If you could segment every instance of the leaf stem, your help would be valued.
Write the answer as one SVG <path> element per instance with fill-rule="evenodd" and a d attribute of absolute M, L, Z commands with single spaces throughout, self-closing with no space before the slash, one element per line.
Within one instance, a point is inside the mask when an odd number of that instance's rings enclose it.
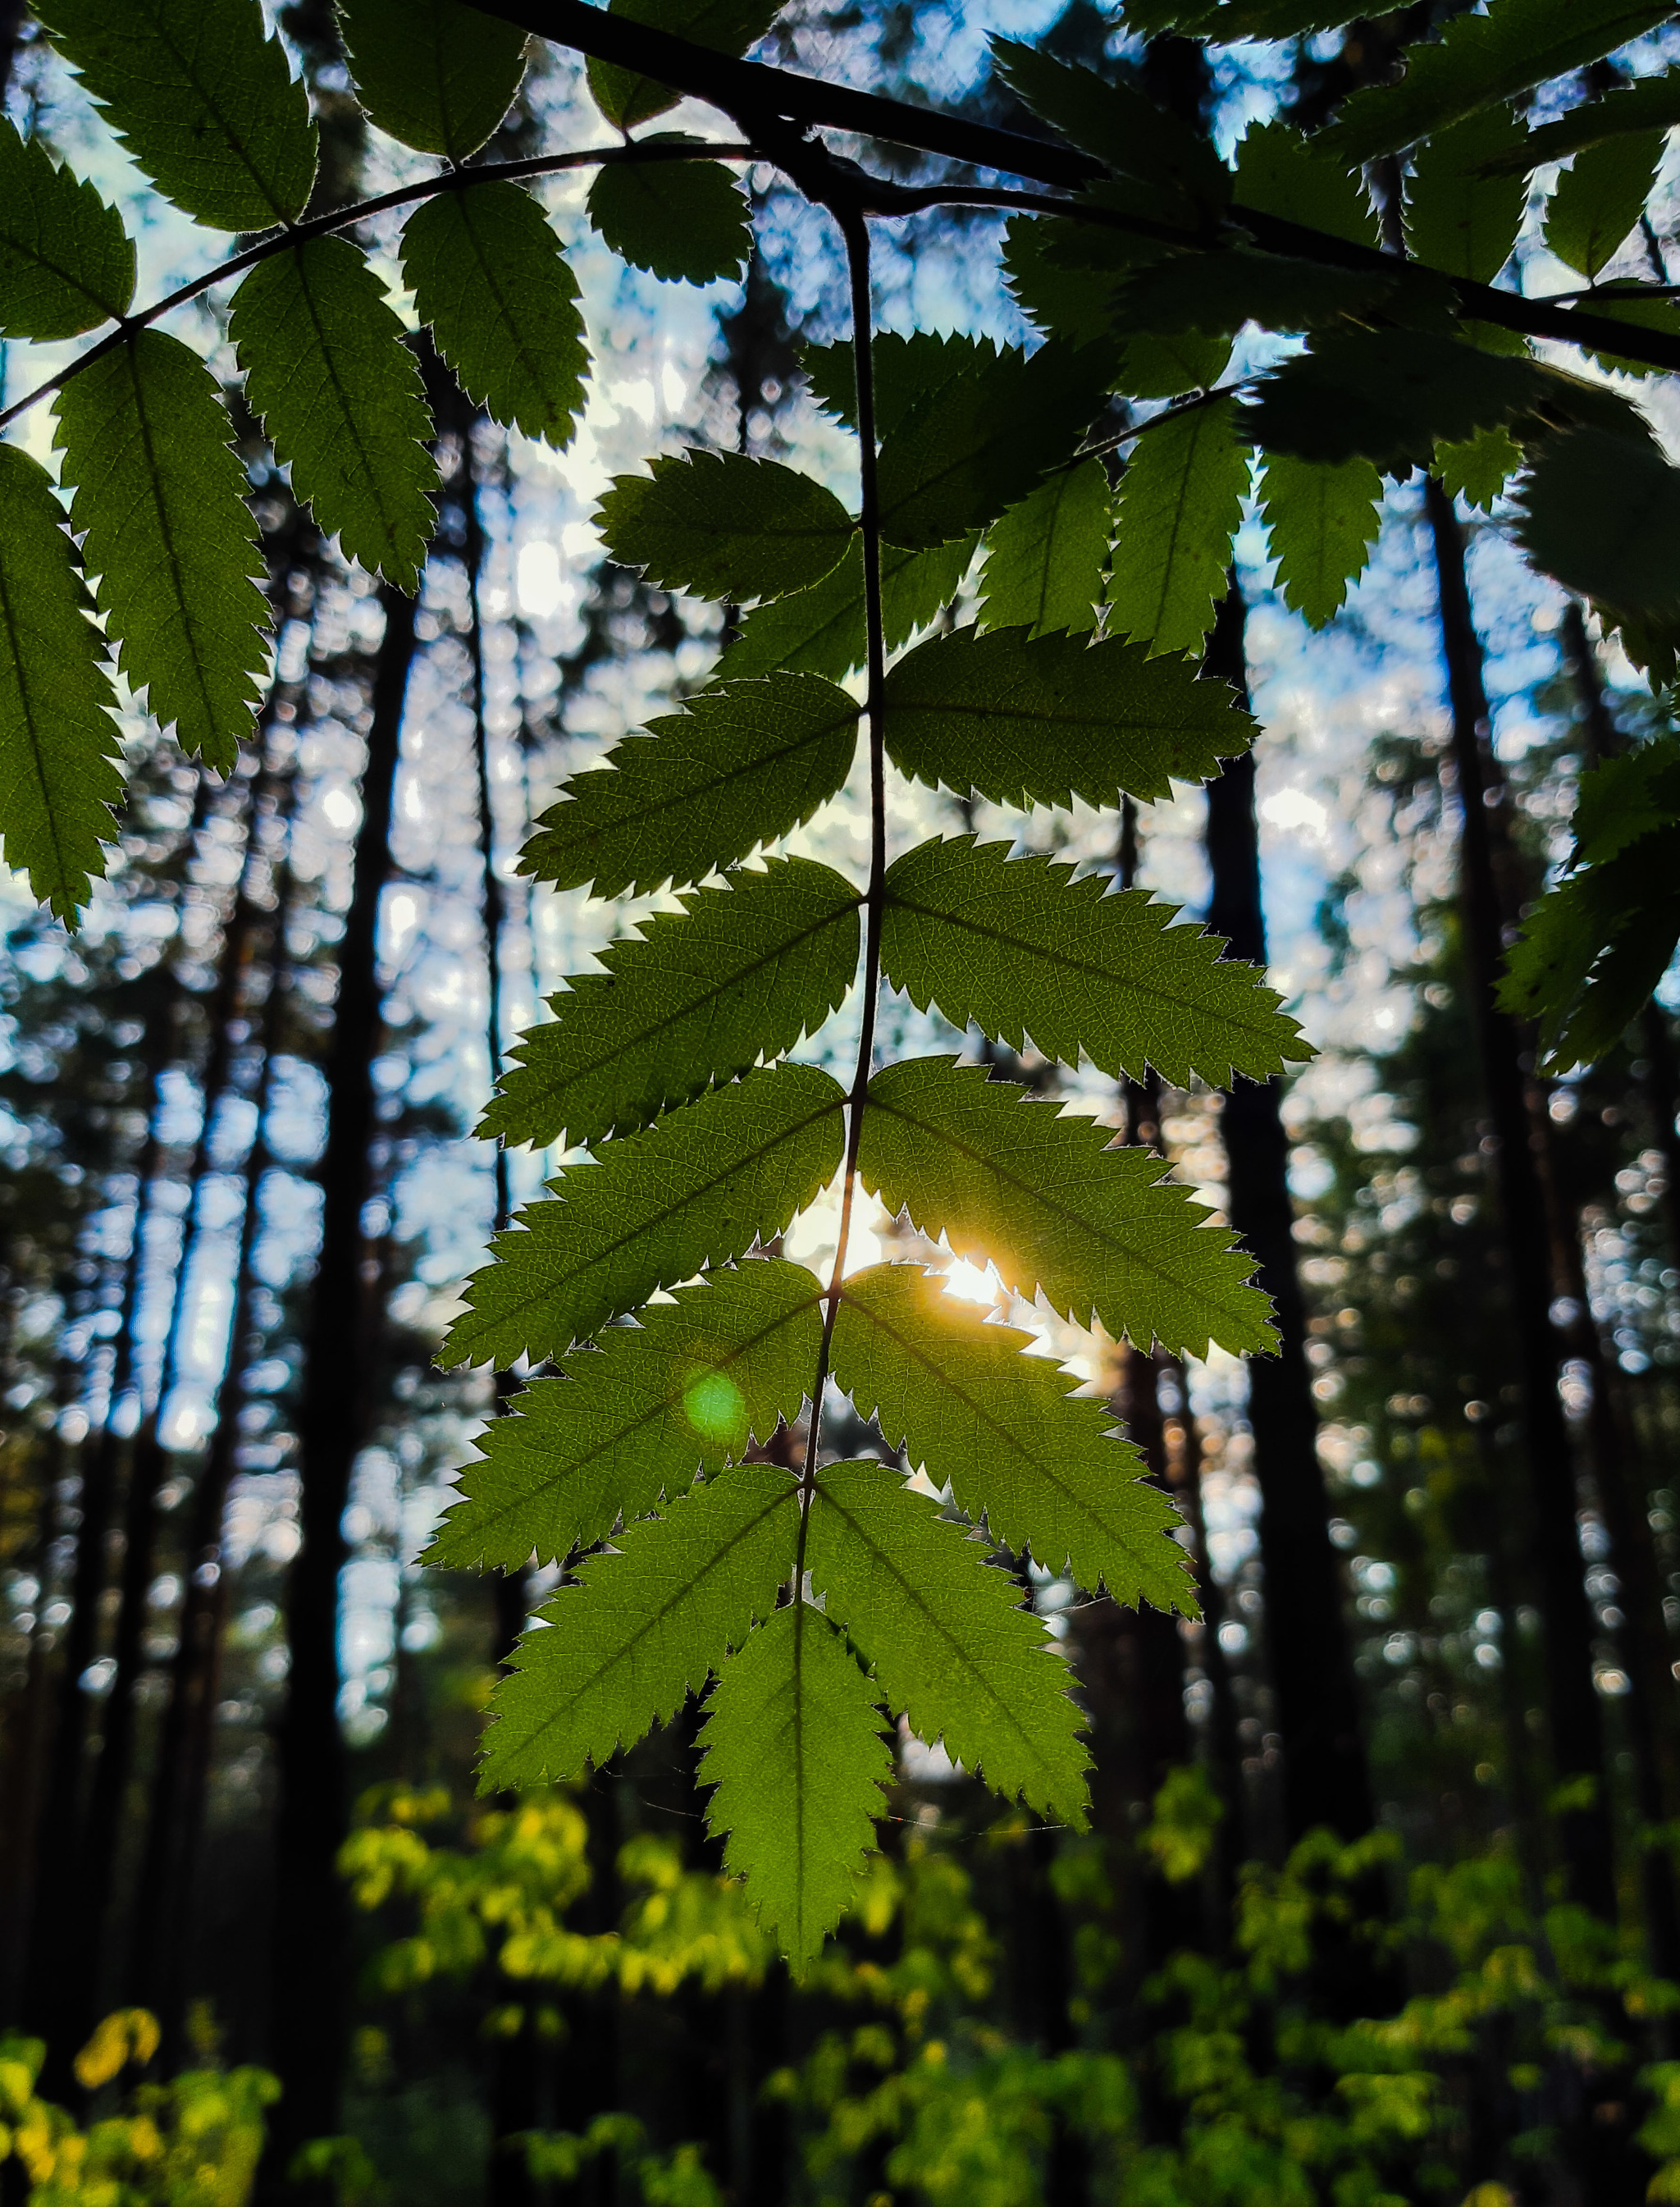
<path fill-rule="evenodd" d="M 111 330 L 57 374 L 0 411 L 0 432 L 45 399 L 57 394 L 94 363 L 167 314 L 280 253 L 397 208 L 491 180 L 515 181 L 585 167 L 697 159 L 748 160 L 756 157 L 756 147 L 744 143 L 669 143 L 629 141 L 618 146 L 449 170 L 415 183 L 327 212 L 276 231 L 189 281 L 139 314 L 122 317 Z"/>
<path fill-rule="evenodd" d="M 855 1202 L 859 1142 L 873 1059 L 880 982 L 882 926 L 886 868 L 884 709 L 885 649 L 882 592 L 875 394 L 871 345 L 870 246 L 867 216 L 858 204 L 835 195 L 828 202 L 845 240 L 850 282 L 860 455 L 860 535 L 863 548 L 867 652 L 865 705 L 870 764 L 870 853 L 860 1022 L 855 1071 L 849 1098 L 840 1212 L 818 1358 L 801 1488 L 801 1518 L 793 1582 L 793 1600 L 802 1600 L 807 1537 L 820 1446 L 823 1404 Z"/>

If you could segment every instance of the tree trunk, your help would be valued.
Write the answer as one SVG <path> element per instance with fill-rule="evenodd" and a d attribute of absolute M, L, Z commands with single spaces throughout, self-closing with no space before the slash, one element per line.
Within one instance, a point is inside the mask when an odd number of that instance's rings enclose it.
<path fill-rule="evenodd" d="M 348 1825 L 347 1769 L 338 1719 L 338 1612 L 340 1576 L 347 1552 L 341 1523 L 367 1413 L 363 1386 L 370 1315 L 364 1290 L 362 1213 L 371 1187 L 369 1151 L 375 1120 L 372 1068 L 380 1032 L 376 930 L 382 890 L 389 871 L 392 803 L 407 685 L 416 649 L 416 602 L 390 587 L 380 593 L 386 625 L 375 666 L 351 895 L 338 955 L 338 986 L 326 1073 L 326 1136 L 318 1176 L 323 1191 L 321 1242 L 309 1307 L 298 1423 L 302 1546 L 289 1575 L 286 1610 L 290 1664 L 285 1709 L 277 1729 L 278 1798 L 272 1976 L 272 2060 L 284 2086 L 271 2136 L 266 2183 L 280 2184 L 299 2145 L 338 2131 L 349 1978 L 349 1921 L 336 1859 Z"/>
<path fill-rule="evenodd" d="M 1583 1580 L 1575 1467 L 1558 1389 L 1558 1345 L 1549 1315 L 1552 1294 L 1544 1192 L 1533 1145 L 1521 1031 L 1495 1000 L 1504 949 L 1502 904 L 1489 817 L 1490 714 L 1483 682 L 1481 647 L 1474 626 L 1462 538 L 1450 499 L 1432 476 L 1426 479 L 1426 506 L 1433 538 L 1461 811 L 1461 902 L 1473 1008 L 1484 1088 L 1493 1132 L 1507 1282 L 1518 1358 L 1523 1426 L 1531 1486 L 1534 1549 L 1544 1612 L 1545 1676 L 1555 1780 L 1590 1794 L 1557 1817 L 1571 1899 L 1607 1920 L 1615 1918 L 1615 1887 L 1601 1723 L 1593 1673 L 1592 1621 Z"/>
<path fill-rule="evenodd" d="M 1360 1732 L 1360 1701 L 1344 1614 L 1340 1570 L 1329 1536 L 1329 1504 L 1316 1447 L 1318 1420 L 1306 1355 L 1306 1313 L 1296 1265 L 1288 1171 L 1289 1151 L 1276 1083 L 1238 1083 L 1223 1104 L 1220 1126 L 1228 1162 L 1229 1211 L 1232 1225 L 1258 1260 L 1257 1283 L 1272 1299 L 1280 1347 L 1275 1355 L 1249 1361 L 1249 1417 L 1261 1504 L 1259 1535 L 1265 1589 L 1265 1630 L 1277 1729 L 1282 1742 L 1285 1826 L 1291 1844 L 1320 1826 L 1351 1840 L 1371 1829 L 1373 1805 Z M 1232 761 L 1208 791 L 1206 847 L 1213 882 L 1207 924 L 1229 941 L 1230 956 L 1263 963 L 1266 955 L 1253 754 Z M 1244 601 L 1234 580 L 1210 640 L 1205 671 L 1231 683 L 1247 703 Z"/>

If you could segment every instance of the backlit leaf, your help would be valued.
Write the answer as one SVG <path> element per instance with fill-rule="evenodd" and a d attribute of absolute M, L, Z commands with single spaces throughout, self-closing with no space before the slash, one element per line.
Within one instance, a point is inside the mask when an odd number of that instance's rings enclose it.
<path fill-rule="evenodd" d="M 1559 182 L 1548 205 L 1545 233 L 1547 248 L 1567 265 L 1593 280 L 1616 254 L 1636 223 L 1654 183 L 1666 134 L 1654 129 L 1648 133 L 1616 137 L 1579 153 Z"/>
<path fill-rule="evenodd" d="M 589 194 L 588 207 L 590 223 L 611 249 L 634 266 L 665 280 L 682 280 L 702 285 L 738 273 L 752 249 L 748 203 L 733 175 L 720 162 L 697 160 L 619 163 L 602 165 Z"/>
<path fill-rule="evenodd" d="M 839 563 L 852 539 L 853 523 L 833 493 L 811 478 L 773 461 L 693 450 L 682 456 L 653 460 L 649 476 L 619 476 L 601 504 L 601 529 L 610 555 L 663 587 L 689 590 L 717 599 L 774 599 L 819 582 Z"/>
<path fill-rule="evenodd" d="M 372 123 L 407 146 L 460 162 L 485 145 L 509 111 L 524 74 L 527 38 L 517 27 L 454 0 L 338 0 L 345 46 L 358 99 Z"/>
<path fill-rule="evenodd" d="M 780 0 L 612 0 L 610 12 L 631 21 L 650 25 L 720 52 L 739 56 L 768 29 L 779 10 Z M 590 91 L 607 123 L 626 132 L 673 106 L 680 95 L 653 79 L 592 57 L 586 64 Z"/>
<path fill-rule="evenodd" d="M 1209 141 L 1189 124 L 1157 106 L 1139 92 L 1019 41 L 992 38 L 993 68 L 1022 102 L 1073 143 L 1121 174 L 1179 189 L 1195 200 L 1219 206 L 1229 194 L 1229 178 Z"/>
<path fill-rule="evenodd" d="M 1583 429 L 1549 440 L 1538 448 L 1517 493 L 1516 537 L 1536 565 L 1568 588 L 1619 612 L 1663 619 L 1680 613 L 1680 474 L 1658 450 L 1593 429 Z"/>
<path fill-rule="evenodd" d="M 745 616 L 742 632 L 719 661 L 719 673 L 724 677 L 761 675 L 784 669 L 810 671 L 838 681 L 864 662 L 866 644 L 862 543 L 855 541 L 839 565 L 812 588 L 755 608 Z M 882 547 L 882 586 L 884 641 L 888 651 L 897 649 L 954 600 L 972 563 L 978 539 L 972 535 L 918 553 L 889 545 Z"/>
<path fill-rule="evenodd" d="M 1272 553 L 1278 559 L 1277 583 L 1288 604 L 1317 630 L 1326 626 L 1345 602 L 1348 585 L 1364 572 L 1381 529 L 1382 478 L 1372 463 L 1359 457 L 1333 466 L 1276 452 L 1267 455 L 1260 478 L 1260 499 Z"/>
<path fill-rule="evenodd" d="M 23 139 L 10 123 L 0 116 L 0 336 L 39 341 L 70 338 L 128 311 L 135 293 L 135 255 L 119 213 L 103 201 L 93 184 L 54 163 L 40 139 Z"/>
<path fill-rule="evenodd" d="M 1199 652 L 1227 587 L 1232 544 L 1249 478 L 1249 451 L 1234 433 L 1239 422 L 1231 400 L 1196 407 L 1139 437 L 1121 483 L 1108 592 L 1112 630 L 1146 644 L 1152 654 Z"/>
<path fill-rule="evenodd" d="M 1507 261 L 1521 226 L 1528 194 L 1522 176 L 1488 170 L 1487 164 L 1506 153 L 1525 135 L 1523 125 L 1505 107 L 1492 107 L 1432 136 L 1420 148 L 1407 188 L 1405 228 L 1408 248 L 1415 257 L 1450 274 L 1489 284 Z"/>
<path fill-rule="evenodd" d="M 983 628 L 1025 627 L 1036 636 L 1055 631 L 1085 633 L 1093 629 L 1102 597 L 1109 543 L 1111 493 L 1100 462 L 1091 459 L 1055 472 L 1024 501 L 1010 509 L 989 529 L 978 619 Z"/>

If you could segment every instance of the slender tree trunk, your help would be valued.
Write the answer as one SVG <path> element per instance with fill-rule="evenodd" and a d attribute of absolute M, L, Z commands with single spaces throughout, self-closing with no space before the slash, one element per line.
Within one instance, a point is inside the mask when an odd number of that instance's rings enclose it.
<path fill-rule="evenodd" d="M 1291 1843 L 1322 1826 L 1351 1840 L 1371 1828 L 1373 1803 L 1361 1737 L 1359 1695 L 1344 1614 L 1341 1574 L 1329 1535 L 1330 1508 L 1317 1450 L 1318 1420 L 1306 1355 L 1306 1311 L 1297 1270 L 1288 1172 L 1289 1149 L 1277 1083 L 1238 1083 L 1223 1104 L 1220 1125 L 1228 1162 L 1229 1211 L 1232 1225 L 1258 1260 L 1257 1283 L 1271 1297 L 1280 1342 L 1276 1355 L 1250 1360 L 1248 1413 L 1261 1504 L 1259 1534 L 1265 1588 L 1266 1636 L 1277 1729 L 1282 1741 L 1285 1827 Z M 1230 956 L 1264 963 L 1266 951 L 1252 752 L 1233 761 L 1208 790 L 1206 846 L 1213 883 L 1207 924 L 1229 940 Z M 1222 606 L 1206 655 L 1205 672 L 1230 682 L 1246 703 L 1245 605 L 1235 581 Z"/>
<path fill-rule="evenodd" d="M 349 1974 L 349 1917 L 335 1859 L 348 1827 L 347 1768 L 338 1718 L 338 1613 L 340 1576 L 347 1552 L 341 1523 L 367 1413 L 362 1385 L 369 1321 L 362 1272 L 362 1211 L 371 1189 L 369 1151 L 375 1120 L 372 1065 L 379 1047 L 380 1000 L 377 972 L 377 926 L 381 893 L 389 871 L 392 803 L 407 685 L 416 649 L 416 602 L 389 587 L 380 593 L 386 625 L 376 661 L 351 896 L 339 950 L 338 994 L 326 1072 L 328 1124 L 319 1176 L 323 1193 L 321 1242 L 310 1301 L 298 1422 L 302 1545 L 288 1582 L 289 1690 L 277 1733 L 278 1785 L 272 1980 L 272 2059 L 284 2088 L 271 2136 L 266 2183 L 281 2183 L 300 2144 L 338 2132 Z"/>
<path fill-rule="evenodd" d="M 1483 682 L 1481 647 L 1474 625 L 1462 535 L 1450 499 L 1432 476 L 1426 479 L 1426 507 L 1433 537 L 1462 819 L 1461 900 L 1474 1014 L 1486 1099 L 1493 1130 L 1507 1283 L 1518 1355 L 1523 1426 L 1532 1493 L 1534 1551 L 1544 1612 L 1544 1656 L 1555 1779 L 1560 1784 L 1585 1780 L 1591 1797 L 1557 1818 L 1571 1899 L 1612 1921 L 1616 1901 L 1602 1731 L 1592 1664 L 1592 1620 L 1583 1581 L 1575 1467 L 1558 1390 L 1558 1346 L 1549 1314 L 1552 1292 L 1544 1193 L 1534 1148 L 1521 1032 L 1496 1001 L 1504 948 L 1502 902 L 1489 818 L 1490 713 Z"/>

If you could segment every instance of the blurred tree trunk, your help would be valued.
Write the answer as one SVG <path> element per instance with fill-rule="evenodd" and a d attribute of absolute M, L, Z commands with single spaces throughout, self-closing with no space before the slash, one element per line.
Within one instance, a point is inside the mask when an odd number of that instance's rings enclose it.
<path fill-rule="evenodd" d="M 1256 1282 L 1273 1300 L 1278 1353 L 1248 1361 L 1249 1418 L 1261 1504 L 1259 1534 L 1265 1588 L 1265 1635 L 1277 1730 L 1282 1741 L 1285 1826 L 1291 1844 L 1319 1826 L 1352 1840 L 1371 1829 L 1373 1806 L 1360 1732 L 1360 1699 L 1344 1614 L 1341 1573 L 1329 1535 L 1330 1507 L 1317 1450 L 1318 1420 L 1306 1354 L 1306 1312 L 1298 1274 L 1288 1175 L 1289 1151 L 1277 1083 L 1238 1082 L 1224 1100 L 1220 1121 L 1229 1172 L 1229 1212 L 1233 1227 L 1258 1260 Z M 1263 964 L 1266 949 L 1252 752 L 1230 762 L 1208 790 L 1206 843 L 1212 886 L 1206 924 L 1229 942 L 1229 956 Z M 1206 649 L 1205 673 L 1228 681 L 1247 703 L 1244 601 L 1234 578 Z"/>
<path fill-rule="evenodd" d="M 321 1238 L 305 1335 L 298 1425 L 301 1547 L 289 1575 L 285 1612 L 290 1665 L 286 1705 L 277 1728 L 278 1773 L 270 2057 L 285 2091 L 271 2132 L 266 2183 L 282 2184 L 298 2146 L 338 2131 L 349 1983 L 349 1921 L 335 1858 L 348 1829 L 347 1767 L 338 1712 L 339 1580 L 347 1552 L 341 1523 L 368 1411 L 363 1386 L 371 1317 L 363 1276 L 362 1211 L 371 1192 L 370 1145 L 375 1121 L 373 1067 L 381 1037 L 376 935 L 382 891 L 390 870 L 392 807 L 406 692 L 416 649 L 416 601 L 388 586 L 380 593 L 386 628 L 376 657 L 350 900 L 339 946 L 338 991 L 326 1067 L 326 1134 L 318 1175 L 323 1195 Z"/>
<path fill-rule="evenodd" d="M 1461 815 L 1461 908 L 1483 1085 L 1492 1130 L 1508 1291 L 1516 1339 L 1533 1510 L 1533 1533 L 1543 1611 L 1547 1710 L 1557 1781 L 1591 1793 L 1557 1817 L 1571 1899 L 1607 1920 L 1614 1919 L 1616 1899 L 1601 1721 L 1593 1672 L 1593 1622 L 1584 1587 L 1575 1466 L 1558 1389 L 1558 1347 L 1550 1317 L 1552 1288 L 1545 1196 L 1534 1145 L 1521 1031 L 1495 1000 L 1503 963 L 1504 917 L 1490 817 L 1498 786 L 1491 762 L 1490 713 L 1483 681 L 1481 646 L 1474 626 L 1462 534 L 1450 499 L 1432 476 L 1426 478 L 1426 508 L 1433 539 Z"/>

